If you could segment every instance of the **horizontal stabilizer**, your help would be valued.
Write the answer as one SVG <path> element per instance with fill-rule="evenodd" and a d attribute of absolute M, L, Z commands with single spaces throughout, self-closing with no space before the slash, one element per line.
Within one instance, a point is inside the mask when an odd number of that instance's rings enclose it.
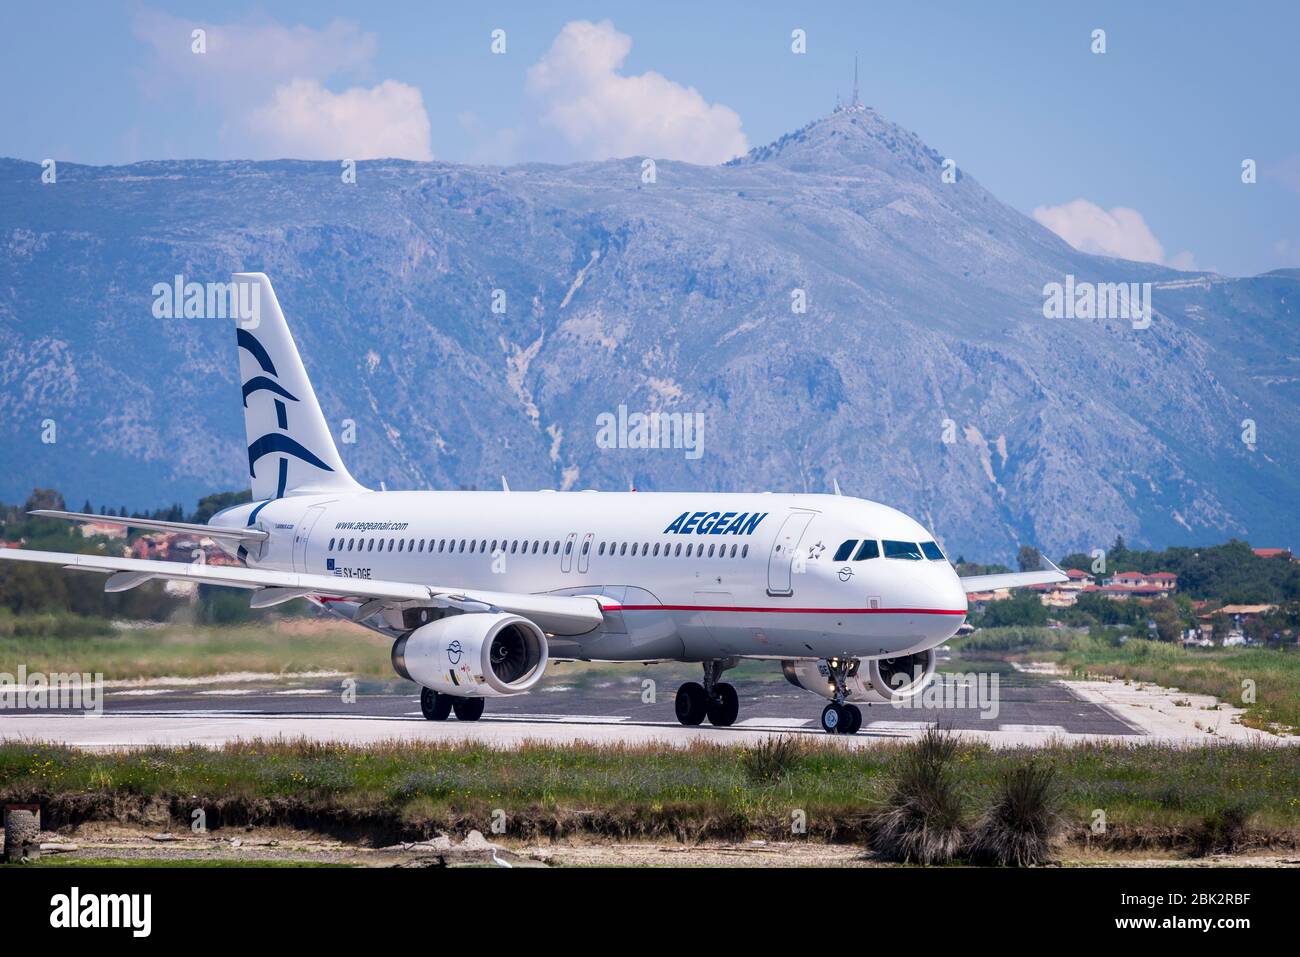
<path fill-rule="evenodd" d="M 268 532 L 259 529 L 249 528 L 234 529 L 213 527 L 205 524 L 96 515 L 92 513 L 83 513 L 44 509 L 29 511 L 30 515 L 85 523 L 106 524 L 176 533 L 188 533 L 208 538 L 256 542 L 268 538 Z"/>

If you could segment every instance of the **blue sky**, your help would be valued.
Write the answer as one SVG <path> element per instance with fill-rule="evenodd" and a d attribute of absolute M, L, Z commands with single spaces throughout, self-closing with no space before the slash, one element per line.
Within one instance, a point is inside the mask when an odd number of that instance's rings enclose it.
<path fill-rule="evenodd" d="M 1300 69 L 1295 52 L 1300 6 L 1293 3 L 826 3 L 530 3 L 526 4 L 153 2 L 8 5 L 0 17 L 0 155 L 102 164 L 173 158 L 399 156 L 467 162 L 564 161 L 641 153 L 711 163 L 804 125 L 850 91 L 853 53 L 860 55 L 862 100 L 952 158 L 1004 201 L 1052 226 L 1081 248 L 1238 275 L 1300 265 Z M 189 49 L 191 28 L 207 28 L 210 49 L 201 57 Z M 1258 164 L 1258 183 L 1241 183 L 1241 162 L 1249 157 Z M 806 31 L 807 54 L 791 53 L 791 30 Z M 1106 53 L 1091 53 L 1091 32 L 1106 30 Z M 505 30 L 506 53 L 491 53 L 491 32 Z"/>

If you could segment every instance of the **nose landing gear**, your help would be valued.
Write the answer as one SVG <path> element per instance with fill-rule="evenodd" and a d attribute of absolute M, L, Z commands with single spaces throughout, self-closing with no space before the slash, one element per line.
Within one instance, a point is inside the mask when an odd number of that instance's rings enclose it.
<path fill-rule="evenodd" d="M 860 709 L 855 705 L 846 703 L 846 680 L 856 666 L 857 661 L 841 659 L 829 659 L 826 664 L 835 689 L 831 703 L 824 708 L 821 717 L 821 723 L 823 730 L 830 734 L 855 734 L 861 729 L 862 717 Z"/>
<path fill-rule="evenodd" d="M 821 717 L 821 725 L 826 732 L 832 734 L 855 734 L 861 728 L 862 716 L 860 709 L 854 704 L 841 704 L 833 702 L 824 707 Z"/>
<path fill-rule="evenodd" d="M 731 684 L 718 681 L 723 671 L 737 664 L 736 659 L 721 659 L 703 662 L 704 683 L 687 682 L 678 689 L 675 704 L 675 712 L 680 723 L 686 726 L 699 726 L 707 716 L 710 723 L 716 727 L 726 727 L 732 725 L 738 715 L 739 703 L 737 691 Z"/>

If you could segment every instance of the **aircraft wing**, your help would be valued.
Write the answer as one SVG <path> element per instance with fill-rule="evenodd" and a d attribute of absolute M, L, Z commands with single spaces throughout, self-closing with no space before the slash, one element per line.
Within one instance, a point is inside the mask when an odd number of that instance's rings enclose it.
<path fill-rule="evenodd" d="M 204 537 L 242 541 L 262 541 L 268 537 L 268 532 L 254 528 L 228 529 L 201 524 L 148 519 L 141 519 L 44 509 L 29 511 L 30 515 L 87 523 L 118 525 L 166 532 L 189 533 Z"/>
<path fill-rule="evenodd" d="M 250 603 L 254 607 L 265 607 L 300 597 L 325 597 L 376 603 L 376 610 L 383 604 L 412 602 L 440 607 L 453 607 L 467 612 L 504 611 L 527 617 L 548 633 L 571 636 L 590 632 L 604 621 L 602 607 L 597 597 L 513 593 L 315 574 L 273 571 L 236 566 L 215 565 L 15 549 L 0 549 L 0 560 L 36 562 L 80 570 L 110 574 L 105 591 L 123 591 L 154 579 L 169 579 L 256 590 Z"/>
<path fill-rule="evenodd" d="M 1048 584 L 1068 581 L 1068 576 L 1043 555 L 1042 561 L 1051 568 L 1044 570 L 962 577 L 960 580 L 967 593 L 980 592 L 1038 584 Z"/>

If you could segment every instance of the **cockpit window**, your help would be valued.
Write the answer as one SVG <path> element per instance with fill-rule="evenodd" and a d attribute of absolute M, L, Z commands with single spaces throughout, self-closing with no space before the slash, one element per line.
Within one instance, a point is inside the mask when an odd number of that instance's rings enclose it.
<path fill-rule="evenodd" d="M 927 559 L 935 561 L 940 561 L 945 560 L 945 556 L 935 542 L 921 542 L 922 551 Z"/>
<path fill-rule="evenodd" d="M 843 542 L 836 552 L 833 561 L 838 562 L 847 561 L 852 553 L 854 548 L 858 543 L 858 539 Z"/>
<path fill-rule="evenodd" d="M 860 561 L 876 558 L 880 556 L 879 543 L 874 540 L 863 540 L 853 560 Z"/>
<path fill-rule="evenodd" d="M 912 560 L 922 560 L 922 553 L 916 543 L 884 540 L 883 544 L 885 558 Z"/>

